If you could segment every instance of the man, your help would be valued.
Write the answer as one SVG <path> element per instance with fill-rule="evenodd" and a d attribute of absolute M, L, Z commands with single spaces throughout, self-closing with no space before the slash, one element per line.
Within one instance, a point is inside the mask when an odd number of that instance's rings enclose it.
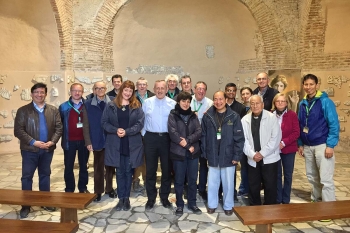
<path fill-rule="evenodd" d="M 204 115 L 202 121 L 202 135 L 201 140 L 202 156 L 207 158 L 209 167 L 208 184 L 208 213 L 210 214 L 214 213 L 218 205 L 218 194 L 220 183 L 222 183 L 223 189 L 223 207 L 225 214 L 229 216 L 233 214 L 234 198 L 234 180 L 233 178 L 236 166 L 240 160 L 243 153 L 244 137 L 242 126 L 239 115 L 234 112 L 231 108 L 227 108 L 225 92 L 218 91 L 214 93 L 213 99 L 214 104 Z"/>
<path fill-rule="evenodd" d="M 168 90 L 166 94 L 166 96 L 172 99 L 174 99 L 175 95 L 176 97 L 180 91 L 177 86 L 178 86 L 178 81 L 179 83 L 178 76 L 174 74 L 170 74 L 166 76 L 165 81 L 168 88 Z"/>
<path fill-rule="evenodd" d="M 21 180 L 22 184 L 22 190 L 32 190 L 33 177 L 36 169 L 38 169 L 39 183 L 39 191 L 50 191 L 50 184 L 51 164 L 54 151 L 57 143 L 62 134 L 62 125 L 59 112 L 56 107 L 50 105 L 45 103 L 45 99 L 47 95 L 47 86 L 43 83 L 37 83 L 31 87 L 32 102 L 18 109 L 15 119 L 14 128 L 14 135 L 19 139 L 22 158 L 22 176 Z M 30 206 L 22 206 L 20 213 L 20 218 L 26 218 L 30 211 Z M 41 207 L 51 212 L 57 209 L 53 207 Z"/>
<path fill-rule="evenodd" d="M 261 95 L 253 95 L 250 99 L 251 114 L 250 113 L 243 117 L 242 122 L 245 138 L 244 153 L 248 158 L 248 171 L 249 195 L 250 205 L 261 205 L 260 191 L 262 182 L 264 183 L 264 205 L 277 204 L 277 183 L 278 163 L 280 159 L 280 151 L 279 146 L 282 135 L 280 127 L 276 116 L 268 111 L 264 109 L 264 103 Z"/>
<path fill-rule="evenodd" d="M 239 102 L 235 100 L 237 89 L 237 88 L 236 84 L 232 83 L 228 83 L 225 87 L 225 93 L 227 97 L 226 102 L 229 107 L 240 116 L 240 120 L 241 119 L 244 117 L 245 113 L 245 106 Z M 237 201 L 238 201 L 236 187 L 234 187 L 234 200 Z M 222 186 L 220 186 L 219 193 L 219 199 L 222 199 Z M 236 185 L 236 169 L 234 175 L 234 181 Z M 243 158 L 241 159 L 245 159 L 247 158 Z"/>
<path fill-rule="evenodd" d="M 112 76 L 112 84 L 114 87 L 114 89 L 108 92 L 107 95 L 112 97 L 116 97 L 116 95 L 117 95 L 120 88 L 123 82 L 123 79 L 121 75 L 117 74 Z"/>
<path fill-rule="evenodd" d="M 61 143 L 61 145 L 64 151 L 64 163 L 65 167 L 64 172 L 64 178 L 66 186 L 65 192 L 74 192 L 75 188 L 74 165 L 75 160 L 76 156 L 76 152 L 78 151 L 79 173 L 78 189 L 80 193 L 88 193 L 87 186 L 88 182 L 87 159 L 88 161 L 89 152 L 85 146 L 85 143 L 83 133 L 83 116 L 82 112 L 83 104 L 83 100 L 82 96 L 83 92 L 83 86 L 79 83 L 73 83 L 70 88 L 71 98 L 70 96 L 69 100 L 60 105 L 59 109 L 63 125 L 63 133 Z"/>
<path fill-rule="evenodd" d="M 268 74 L 264 72 L 262 72 L 257 74 L 256 79 L 258 86 L 253 92 L 254 95 L 257 95 L 256 94 L 263 97 L 264 107 L 265 110 L 270 111 L 271 111 L 272 107 L 272 103 L 273 99 L 278 92 L 279 94 L 278 90 L 275 89 L 268 86 L 269 80 Z"/>
<path fill-rule="evenodd" d="M 117 196 L 113 188 L 112 181 L 113 183 L 113 171 L 116 169 L 113 167 L 105 166 L 104 162 L 105 152 L 105 137 L 103 128 L 101 126 L 101 120 L 103 111 L 105 107 L 113 98 L 106 95 L 106 83 L 99 81 L 94 84 L 94 92 L 95 94 L 93 98 L 88 100 L 84 103 L 83 114 L 83 131 L 84 135 L 85 145 L 89 151 L 93 151 L 94 157 L 94 191 L 97 195 L 96 202 L 100 201 L 102 193 L 104 192 L 109 195 L 110 198 L 116 198 Z M 104 175 L 106 182 L 106 186 L 104 186 Z"/>
<path fill-rule="evenodd" d="M 146 188 L 148 200 L 144 209 L 149 210 L 154 207 L 156 196 L 157 196 L 156 183 L 157 178 L 156 173 L 158 166 L 158 157 L 160 157 L 161 168 L 162 172 L 161 182 L 161 186 L 159 190 L 160 199 L 164 207 L 170 208 L 171 204 L 168 199 L 171 187 L 170 170 L 169 159 L 170 141 L 167 124 L 169 114 L 172 109 L 174 109 L 176 102 L 166 96 L 167 90 L 166 82 L 163 80 L 156 80 L 154 87 L 155 96 L 149 98 L 144 101 L 142 107 L 145 114 L 145 124 L 141 134 L 144 136 L 144 141 L 146 161 Z"/>
<path fill-rule="evenodd" d="M 183 91 L 187 92 L 193 95 L 194 94 L 192 90 L 192 84 L 190 75 L 184 75 L 183 77 L 182 75 L 180 82 L 182 90 Z"/>
<path fill-rule="evenodd" d="M 204 113 L 212 106 L 213 102 L 212 100 L 206 97 L 207 85 L 204 81 L 200 81 L 195 84 L 194 91 L 194 95 L 191 102 L 191 108 L 197 115 L 200 122 L 201 124 Z M 198 192 L 201 197 L 205 202 L 207 199 L 207 195 L 206 188 L 208 172 L 207 159 L 203 157 L 199 157 L 199 173 Z"/>
<path fill-rule="evenodd" d="M 318 79 L 314 74 L 308 74 L 303 77 L 303 87 L 306 95 L 299 105 L 299 111 L 298 115 L 301 135 L 298 142 L 299 148 L 299 154 L 305 158 L 306 174 L 309 181 L 312 186 L 311 199 L 316 202 L 321 201 L 327 202 L 330 201 L 335 201 L 335 190 L 333 178 L 335 162 L 334 153 L 334 148 L 337 144 L 339 140 L 339 123 L 335 105 L 325 92 L 317 91 Z"/>
<path fill-rule="evenodd" d="M 148 87 L 148 83 L 146 79 L 142 77 L 141 77 L 137 80 L 136 85 L 137 90 L 135 93 L 136 96 L 142 105 L 144 101 L 148 98 L 153 97 L 155 94 L 147 89 Z M 142 177 L 145 184 L 146 178 L 146 163 L 144 162 L 141 166 L 136 168 L 133 175 L 133 180 L 132 187 L 134 192 L 141 192 L 145 189 L 140 185 L 140 181 L 139 176 L 142 175 Z"/>

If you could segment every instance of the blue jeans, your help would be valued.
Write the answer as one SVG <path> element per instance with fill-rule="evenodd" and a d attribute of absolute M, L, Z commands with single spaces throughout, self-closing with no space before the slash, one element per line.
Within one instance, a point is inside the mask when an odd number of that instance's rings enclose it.
<path fill-rule="evenodd" d="M 51 164 L 53 155 L 53 151 L 51 152 L 47 152 L 40 149 L 39 152 L 32 152 L 21 150 L 22 160 L 22 179 L 21 177 L 22 185 L 22 190 L 32 190 L 33 176 L 38 167 L 39 185 L 39 191 L 50 191 L 50 184 Z"/>
<path fill-rule="evenodd" d="M 290 198 L 292 183 L 292 179 L 294 167 L 295 155 L 297 153 L 293 152 L 295 153 L 285 154 L 280 154 L 281 159 L 278 165 L 277 187 L 277 203 L 289 204 L 290 202 Z M 282 184 L 282 166 L 283 168 L 283 174 L 284 178 L 283 185 Z"/>
<path fill-rule="evenodd" d="M 248 172 L 248 166 L 247 157 L 244 153 L 240 161 L 241 167 L 241 182 L 239 188 L 239 192 L 243 194 L 248 194 L 249 192 Z"/>
<path fill-rule="evenodd" d="M 78 187 L 79 192 L 83 192 L 87 190 L 88 178 L 87 164 L 89 153 L 85 145 L 84 139 L 77 141 L 69 141 L 69 149 L 64 151 L 64 163 L 65 167 L 64 172 L 64 178 L 66 186 L 65 192 L 74 192 L 75 188 L 74 163 L 76 156 L 76 151 L 78 151 L 79 174 Z"/>
<path fill-rule="evenodd" d="M 120 199 L 125 198 L 129 198 L 131 189 L 132 181 L 133 170 L 131 166 L 130 160 L 130 156 L 125 155 L 121 154 L 120 157 L 120 167 L 116 167 L 117 192 L 119 200 Z"/>
<path fill-rule="evenodd" d="M 187 175 L 187 195 L 188 205 L 189 207 L 196 206 L 196 183 L 198 175 L 198 158 L 194 159 L 191 159 L 187 157 L 186 156 L 185 160 L 173 160 L 173 166 L 175 174 L 175 182 L 174 182 L 176 197 L 176 203 L 177 207 L 184 207 L 183 194 L 184 184 L 185 178 Z"/>
<path fill-rule="evenodd" d="M 223 206 L 224 210 L 232 210 L 232 209 L 234 205 L 234 180 L 235 166 L 231 166 L 233 167 L 226 167 L 222 168 L 218 167 L 209 167 L 208 180 L 208 207 L 211 208 L 216 209 L 218 205 L 218 192 L 220 184 L 220 180 L 221 181 L 223 188 Z"/>

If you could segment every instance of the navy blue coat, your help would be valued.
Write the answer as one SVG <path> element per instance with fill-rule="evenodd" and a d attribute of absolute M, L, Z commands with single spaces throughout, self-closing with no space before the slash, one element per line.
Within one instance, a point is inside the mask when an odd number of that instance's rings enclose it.
<path fill-rule="evenodd" d="M 117 106 L 112 100 L 105 108 L 101 120 L 101 124 L 106 133 L 105 154 L 105 166 L 120 167 L 120 139 L 117 134 L 117 130 L 119 127 L 117 111 Z M 126 136 L 128 136 L 129 142 L 130 159 L 131 167 L 134 168 L 141 166 L 143 163 L 143 148 L 142 137 L 140 132 L 144 125 L 144 113 L 141 107 L 140 108 L 132 109 L 130 107 L 129 114 L 129 127 L 125 129 L 126 133 Z"/>
<path fill-rule="evenodd" d="M 221 126 L 221 130 L 220 151 L 218 151 L 218 147 L 217 132 L 218 127 L 215 122 L 214 118 L 216 113 L 216 108 L 213 106 L 210 107 L 204 115 L 202 121 L 202 133 L 201 142 L 202 156 L 208 160 L 208 165 L 212 167 L 228 167 L 233 166 L 232 161 L 234 160 L 238 162 L 241 158 L 243 153 L 244 142 L 245 140 L 242 126 L 240 116 L 235 112 L 227 105 L 227 111 Z"/>

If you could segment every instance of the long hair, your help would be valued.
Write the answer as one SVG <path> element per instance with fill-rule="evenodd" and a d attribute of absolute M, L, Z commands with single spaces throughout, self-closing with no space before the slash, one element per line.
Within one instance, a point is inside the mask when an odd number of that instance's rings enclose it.
<path fill-rule="evenodd" d="M 130 97 L 129 102 L 129 106 L 131 109 L 135 109 L 141 107 L 140 103 L 137 99 L 135 95 L 135 86 L 133 82 L 129 80 L 128 80 L 124 82 L 123 83 L 120 88 L 118 92 L 117 96 L 114 100 L 114 103 L 118 106 L 116 107 L 121 108 L 122 106 L 122 95 L 123 91 L 125 88 L 129 88 L 133 90 L 132 96 Z"/>

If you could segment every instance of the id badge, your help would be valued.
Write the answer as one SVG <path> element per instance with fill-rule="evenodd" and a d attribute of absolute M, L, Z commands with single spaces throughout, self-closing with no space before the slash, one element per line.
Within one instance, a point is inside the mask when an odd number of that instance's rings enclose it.
<path fill-rule="evenodd" d="M 303 129 L 303 132 L 307 134 L 309 131 L 309 129 L 306 125 Z"/>
<path fill-rule="evenodd" d="M 79 122 L 78 124 L 77 122 L 77 128 L 82 128 L 83 127 L 83 123 Z"/>
<path fill-rule="evenodd" d="M 217 135 L 217 140 L 221 140 L 221 133 L 218 132 Z"/>

